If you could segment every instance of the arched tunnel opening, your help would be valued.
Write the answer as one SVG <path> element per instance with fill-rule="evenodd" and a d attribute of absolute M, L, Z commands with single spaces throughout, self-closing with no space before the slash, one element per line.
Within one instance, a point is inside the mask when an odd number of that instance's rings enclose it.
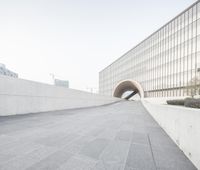
<path fill-rule="evenodd" d="M 114 89 L 113 96 L 115 97 L 122 98 L 126 100 L 129 100 L 134 96 L 138 94 L 140 98 L 143 98 L 144 96 L 144 92 L 142 87 L 137 81 L 131 80 L 124 80 L 117 84 L 117 85 Z"/>

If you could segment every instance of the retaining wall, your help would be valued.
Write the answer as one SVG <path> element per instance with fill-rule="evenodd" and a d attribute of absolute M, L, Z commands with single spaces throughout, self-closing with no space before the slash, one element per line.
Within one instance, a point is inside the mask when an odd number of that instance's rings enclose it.
<path fill-rule="evenodd" d="M 21 79 L 13 78 L 5 76 L 0 76 L 0 116 L 31 113 L 40 112 L 58 110 L 77 108 L 88 107 L 102 105 L 114 102 L 120 99 L 100 95 L 94 94 L 89 93 L 77 90 L 69 89 L 63 87 L 59 87 L 40 83 Z"/>
<path fill-rule="evenodd" d="M 166 104 L 166 98 L 150 99 L 147 98 L 142 101 L 144 105 L 149 112 L 153 117 L 179 147 L 185 154 L 194 164 L 199 170 L 200 168 L 200 109 L 186 108 L 182 106 L 171 106 Z"/>

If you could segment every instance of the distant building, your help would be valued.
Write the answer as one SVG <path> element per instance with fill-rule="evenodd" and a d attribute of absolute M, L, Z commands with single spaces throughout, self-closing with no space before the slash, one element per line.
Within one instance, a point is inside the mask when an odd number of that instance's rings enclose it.
<path fill-rule="evenodd" d="M 54 81 L 54 85 L 57 86 L 59 86 L 69 88 L 69 81 L 56 79 Z"/>
<path fill-rule="evenodd" d="M 0 75 L 3 75 L 13 77 L 18 78 L 18 74 L 11 71 L 7 69 L 5 65 L 0 63 Z"/>

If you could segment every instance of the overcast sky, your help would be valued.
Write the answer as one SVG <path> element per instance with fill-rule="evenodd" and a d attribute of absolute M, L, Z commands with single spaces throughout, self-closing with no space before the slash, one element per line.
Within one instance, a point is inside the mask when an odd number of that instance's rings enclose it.
<path fill-rule="evenodd" d="M 47 83 L 52 83 L 52 79 L 49 74 L 54 73 L 56 78 L 69 80 L 71 88 L 85 90 L 89 88 L 98 88 L 98 74 L 101 70 L 137 44 L 185 9 L 196 0 L 0 0 L 0 63 L 6 64 L 7 68 L 12 70 L 18 73 L 20 78 L 32 80 Z"/>

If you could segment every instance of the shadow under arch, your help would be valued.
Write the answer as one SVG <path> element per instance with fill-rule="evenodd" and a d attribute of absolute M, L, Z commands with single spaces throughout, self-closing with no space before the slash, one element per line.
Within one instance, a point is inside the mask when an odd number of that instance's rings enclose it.
<path fill-rule="evenodd" d="M 140 98 L 144 98 L 144 92 L 142 86 L 137 81 L 129 79 L 125 80 L 124 80 L 118 83 L 114 89 L 113 94 L 114 98 L 115 97 L 121 98 L 123 94 L 127 91 L 133 91 L 133 95 L 138 93 L 140 97 Z"/>

